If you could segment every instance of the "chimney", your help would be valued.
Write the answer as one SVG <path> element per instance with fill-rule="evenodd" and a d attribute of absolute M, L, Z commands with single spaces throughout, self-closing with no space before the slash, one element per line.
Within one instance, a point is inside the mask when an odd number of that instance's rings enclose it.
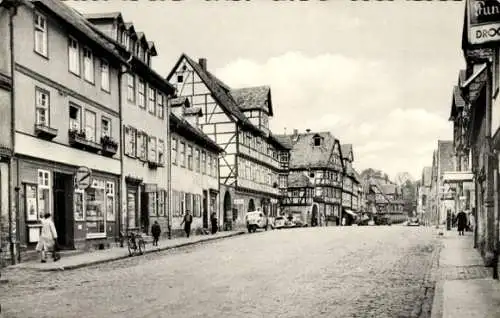
<path fill-rule="evenodd" d="M 199 58 L 198 64 L 200 65 L 202 69 L 206 71 L 207 69 L 207 62 L 206 58 Z"/>
<path fill-rule="evenodd" d="M 311 130 L 310 129 L 306 129 L 306 131 L 308 134 Z"/>

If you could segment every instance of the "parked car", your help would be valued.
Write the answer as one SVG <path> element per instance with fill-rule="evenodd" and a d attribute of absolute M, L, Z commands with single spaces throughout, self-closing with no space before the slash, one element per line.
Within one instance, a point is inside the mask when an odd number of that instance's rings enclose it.
<path fill-rule="evenodd" d="M 389 216 L 383 215 L 379 216 L 375 216 L 374 221 L 376 226 L 377 225 L 389 225 L 389 227 L 392 223 L 392 222 Z"/>
<path fill-rule="evenodd" d="M 411 218 L 408 222 L 407 225 L 408 226 L 420 226 L 420 222 L 418 218 L 416 217 Z"/>
<path fill-rule="evenodd" d="M 268 219 L 266 215 L 264 215 L 264 213 L 260 211 L 251 211 L 253 212 L 248 212 L 245 217 L 247 228 L 249 233 L 256 232 L 257 228 L 265 229 L 267 232 L 268 224 Z"/>
<path fill-rule="evenodd" d="M 273 227 L 275 229 L 281 229 L 285 227 L 285 217 L 281 216 L 276 216 L 274 220 Z"/>

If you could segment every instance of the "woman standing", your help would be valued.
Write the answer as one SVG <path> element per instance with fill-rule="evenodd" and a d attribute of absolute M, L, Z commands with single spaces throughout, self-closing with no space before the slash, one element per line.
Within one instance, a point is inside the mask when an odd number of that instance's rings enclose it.
<path fill-rule="evenodd" d="M 54 223 L 50 218 L 50 213 L 46 213 L 41 221 L 42 224 L 41 233 L 36 249 L 37 251 L 41 252 L 41 262 L 44 263 L 46 262 L 46 252 L 52 251 L 52 256 L 55 262 L 59 259 L 55 250 L 55 246 L 57 238 L 57 234 Z"/>

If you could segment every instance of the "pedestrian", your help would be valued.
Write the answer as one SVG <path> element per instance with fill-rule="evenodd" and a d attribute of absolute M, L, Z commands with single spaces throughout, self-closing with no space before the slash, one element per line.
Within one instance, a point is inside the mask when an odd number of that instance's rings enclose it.
<path fill-rule="evenodd" d="M 184 228 L 187 238 L 189 238 L 191 230 L 191 225 L 193 217 L 192 216 L 189 210 L 186 210 L 183 220 L 181 223 L 181 227 L 184 223 Z"/>
<path fill-rule="evenodd" d="M 464 211 L 460 211 L 457 215 L 457 226 L 459 234 L 463 236 L 464 235 L 464 231 L 467 224 L 467 216 Z"/>
<path fill-rule="evenodd" d="M 475 218 L 473 213 L 471 211 L 469 214 L 469 227 L 471 232 L 474 232 L 475 224 Z"/>
<path fill-rule="evenodd" d="M 214 234 L 217 232 L 218 228 L 217 221 L 217 217 L 215 212 L 214 211 L 211 215 L 211 233 Z"/>
<path fill-rule="evenodd" d="M 41 222 L 42 223 L 41 232 L 38 243 L 35 249 L 41 253 L 41 262 L 46 264 L 46 253 L 50 251 L 52 252 L 52 257 L 54 261 L 58 261 L 60 257 L 57 252 L 56 241 L 58 236 L 53 222 L 50 218 L 51 214 L 49 213 L 45 213 Z"/>
<path fill-rule="evenodd" d="M 151 232 L 153 237 L 153 246 L 158 246 L 158 243 L 159 237 L 161 233 L 161 228 L 157 221 L 155 219 L 154 223 L 151 228 Z"/>

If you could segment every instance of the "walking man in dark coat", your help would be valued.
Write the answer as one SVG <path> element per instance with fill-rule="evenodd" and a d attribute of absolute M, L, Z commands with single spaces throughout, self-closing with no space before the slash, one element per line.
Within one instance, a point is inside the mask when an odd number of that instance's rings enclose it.
<path fill-rule="evenodd" d="M 217 221 L 217 217 L 215 212 L 214 211 L 211 215 L 211 233 L 214 234 L 217 232 L 218 228 Z"/>
<path fill-rule="evenodd" d="M 153 246 L 158 246 L 158 243 L 159 237 L 161 233 L 161 228 L 157 221 L 156 220 L 152 226 L 151 230 L 153 238 Z"/>
<path fill-rule="evenodd" d="M 184 216 L 183 220 L 181 223 L 181 227 L 184 223 L 184 228 L 187 238 L 189 238 L 191 230 L 191 225 L 193 218 L 189 210 L 186 210 L 186 212 Z"/>
<path fill-rule="evenodd" d="M 459 235 L 464 235 L 464 231 L 467 224 L 467 216 L 464 211 L 460 211 L 457 215 L 457 224 Z"/>

